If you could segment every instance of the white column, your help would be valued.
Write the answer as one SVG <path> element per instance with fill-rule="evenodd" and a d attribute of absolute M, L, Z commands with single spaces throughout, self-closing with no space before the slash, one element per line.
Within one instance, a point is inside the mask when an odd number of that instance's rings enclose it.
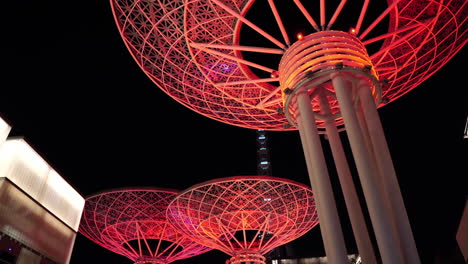
<path fill-rule="evenodd" d="M 312 177 L 312 162 L 310 158 L 310 148 L 308 147 L 310 144 L 307 138 L 303 123 L 302 118 L 300 114 L 296 115 L 296 119 L 301 140 L 303 148 L 305 159 L 306 164 L 308 171 L 309 177 L 314 195 L 314 199 L 317 207 L 318 215 L 320 216 L 320 212 L 319 208 L 321 208 L 320 196 L 316 193 L 315 189 L 316 183 L 315 177 Z M 325 223 L 324 225 L 320 224 L 320 228 L 325 249 L 330 248 L 329 243 L 327 237 L 323 234 L 327 234 L 327 226 Z M 296 106 L 296 111 L 300 111 L 297 108 L 297 103 Z M 319 217 L 319 221 L 321 222 L 320 217 Z M 326 252 L 330 252 L 327 249 Z"/>
<path fill-rule="evenodd" d="M 343 118 L 357 168 L 372 223 L 380 253 L 384 264 L 404 263 L 401 254 L 396 235 L 393 231 L 392 225 L 389 218 L 388 210 L 385 203 L 382 199 L 382 195 L 378 190 L 377 174 L 378 172 L 376 166 L 372 162 L 363 137 L 350 94 L 350 86 L 347 85 L 340 73 L 335 73 L 331 75 L 332 81 Z"/>
<path fill-rule="evenodd" d="M 358 249 L 360 255 L 364 263 L 377 263 L 373 248 L 363 214 L 362 210 L 353 180 L 338 131 L 333 118 L 330 117 L 325 120 L 326 131 L 337 171 L 340 183 L 343 193 L 351 225 Z M 320 107 L 324 116 L 330 116 L 331 112 L 329 104 L 324 93 L 319 94 Z"/>
<path fill-rule="evenodd" d="M 310 99 L 307 90 L 303 89 L 296 93 L 298 117 L 297 120 L 303 142 L 303 146 L 309 174 L 316 202 L 322 236 L 324 241 L 325 249 L 329 263 L 334 264 L 347 264 L 348 262 L 346 249 L 334 197 L 324 156 L 322 150 L 320 139 L 317 130 L 314 114 L 311 108 Z"/>
<path fill-rule="evenodd" d="M 419 264 L 420 261 L 413 235 L 404 204 L 399 186 L 393 164 L 383 130 L 375 103 L 368 88 L 362 85 L 359 90 L 359 96 L 363 109 L 364 117 L 366 121 L 377 164 L 383 179 L 381 179 L 386 191 L 386 195 L 391 207 L 401 246 L 405 259 L 405 263 L 414 264 Z"/>

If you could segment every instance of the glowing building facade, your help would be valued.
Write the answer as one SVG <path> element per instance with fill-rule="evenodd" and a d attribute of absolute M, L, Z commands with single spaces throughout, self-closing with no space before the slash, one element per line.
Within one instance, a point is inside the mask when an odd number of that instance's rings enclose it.
<path fill-rule="evenodd" d="M 32 264 L 69 263 L 84 204 L 84 198 L 72 187 L 22 138 L 7 138 L 11 127 L 2 123 L 0 130 L 1 139 L 0 156 L 0 263 Z"/>

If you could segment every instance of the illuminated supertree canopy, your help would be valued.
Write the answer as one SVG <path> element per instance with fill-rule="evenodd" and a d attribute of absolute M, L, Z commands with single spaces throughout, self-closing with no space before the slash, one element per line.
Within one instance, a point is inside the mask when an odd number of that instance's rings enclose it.
<path fill-rule="evenodd" d="M 129 188 L 118 190 L 106 191 L 87 198 L 80 226 L 79 232 L 100 246 L 126 257 L 138 264 L 165 264 L 198 255 L 211 250 L 210 248 L 197 244 L 173 228 L 166 219 L 166 210 L 168 205 L 178 192 L 173 190 L 157 188 Z"/>
<path fill-rule="evenodd" d="M 272 130 L 289 130 L 294 129 L 281 110 L 284 106 L 283 90 L 289 88 L 287 83 L 279 82 L 284 72 L 279 69 L 279 61 L 293 44 L 316 32 L 328 32 L 339 31 L 346 32 L 367 51 L 369 60 L 366 64 L 370 65 L 381 86 L 377 100 L 379 107 L 397 99 L 431 76 L 460 50 L 467 42 L 467 2 L 463 0 L 434 1 L 418 0 L 374 1 L 366 0 L 358 5 L 349 1 L 294 1 L 192 0 L 184 1 L 162 0 L 111 0 L 116 22 L 124 41 L 137 63 L 153 82 L 171 97 L 194 111 L 216 120 L 241 127 Z M 336 104 L 336 99 L 329 97 L 331 105 Z"/>
<path fill-rule="evenodd" d="M 383 263 L 420 263 L 418 253 L 377 109 L 407 93 L 433 74 L 458 52 L 466 43 L 468 5 L 466 0 L 431 1 L 427 0 L 364 1 L 358 4 L 354 1 L 289 1 L 219 0 L 157 1 L 153 0 L 131 1 L 111 0 L 114 16 L 123 39 L 134 59 L 151 80 L 172 98 L 198 113 L 225 123 L 246 128 L 272 130 L 298 130 L 300 135 L 321 224 L 321 234 L 330 263 L 347 263 L 346 250 L 339 217 L 319 134 L 327 134 L 359 251 L 366 263 L 376 263 L 379 256 Z M 374 254 L 351 174 L 351 170 L 338 132 L 345 129 L 348 138 L 380 255 Z"/>
<path fill-rule="evenodd" d="M 167 218 L 182 232 L 198 243 L 220 250 L 232 256 L 229 263 L 265 263 L 265 259 L 262 255 L 281 245 L 300 237 L 318 224 L 318 220 L 313 195 L 310 187 L 287 179 L 264 176 L 238 176 L 234 177 L 221 178 L 198 184 L 180 193 L 168 207 Z"/>

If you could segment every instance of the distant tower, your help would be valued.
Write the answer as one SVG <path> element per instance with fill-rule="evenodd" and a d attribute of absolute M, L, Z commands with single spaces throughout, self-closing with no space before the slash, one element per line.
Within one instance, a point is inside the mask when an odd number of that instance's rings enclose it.
<path fill-rule="evenodd" d="M 272 167 L 270 157 L 268 139 L 267 132 L 262 129 L 258 129 L 256 134 L 257 136 L 257 174 L 260 175 L 272 176 Z M 288 251 L 287 248 L 287 244 L 276 247 L 273 250 L 266 254 L 267 259 L 269 258 L 273 258 L 277 259 L 286 256 Z"/>
<path fill-rule="evenodd" d="M 259 129 L 256 134 L 257 136 L 257 174 L 259 175 L 272 176 L 272 171 L 269 152 L 268 141 L 267 135 L 265 130 Z"/>

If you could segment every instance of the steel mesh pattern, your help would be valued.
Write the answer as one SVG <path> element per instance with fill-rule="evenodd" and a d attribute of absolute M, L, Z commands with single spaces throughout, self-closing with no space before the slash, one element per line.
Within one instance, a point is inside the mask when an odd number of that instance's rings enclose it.
<path fill-rule="evenodd" d="M 232 256 L 237 256 L 249 253 L 262 255 L 276 247 L 298 238 L 318 224 L 318 220 L 313 195 L 310 187 L 286 179 L 263 176 L 236 176 L 238 177 L 222 178 L 199 184 L 179 194 L 169 206 L 167 212 L 168 218 L 178 229 L 199 243 L 222 251 Z"/>
<path fill-rule="evenodd" d="M 244 59 L 246 51 L 280 57 L 292 42 L 291 34 L 282 22 L 288 18 L 288 11 L 276 8 L 275 1 L 269 1 L 262 12 L 269 12 L 276 18 L 269 24 L 277 29 L 263 28 L 246 18 L 255 1 L 239 0 L 189 0 L 185 1 L 163 0 L 111 0 L 116 22 L 125 43 L 138 64 L 157 86 L 174 99 L 196 112 L 216 120 L 237 126 L 256 129 L 277 130 L 295 129 L 282 127 L 287 123 L 286 118 L 276 110 L 282 107 L 281 92 L 285 87 L 279 87 L 277 66 L 264 66 L 261 62 Z M 382 95 L 385 99 L 381 106 L 396 99 L 406 93 L 431 76 L 462 48 L 467 42 L 467 19 L 468 9 L 466 0 L 433 1 L 429 0 L 402 0 L 390 1 L 386 10 L 373 13 L 366 3 L 384 1 L 380 0 L 365 1 L 363 6 L 356 6 L 360 16 L 347 14 L 341 5 L 327 3 L 329 9 L 336 8 L 332 16 L 325 17 L 325 6 L 318 3 L 316 9 L 320 9 L 320 17 L 304 8 L 305 1 L 293 0 L 289 9 L 299 8 L 302 14 L 316 31 L 337 30 L 348 32 L 349 28 L 335 28 L 335 21 L 348 20 L 347 25 L 356 25 L 353 32 L 366 47 L 378 45 L 379 49 L 369 54 L 379 77 L 389 81 L 383 88 Z M 269 40 L 275 48 L 240 46 L 242 27 L 248 27 L 257 32 L 257 37 Z M 372 34 L 378 26 L 384 23 L 389 27 L 386 33 Z M 253 68 L 271 75 L 271 79 L 254 73 Z"/>
<path fill-rule="evenodd" d="M 131 188 L 133 189 L 118 190 L 103 192 L 87 198 L 80 226 L 79 232 L 97 244 L 114 252 L 123 255 L 137 263 L 170 263 L 176 260 L 188 258 L 212 250 L 194 242 L 175 230 L 166 220 L 166 210 L 168 205 L 178 192 L 173 190 L 150 188 Z"/>

